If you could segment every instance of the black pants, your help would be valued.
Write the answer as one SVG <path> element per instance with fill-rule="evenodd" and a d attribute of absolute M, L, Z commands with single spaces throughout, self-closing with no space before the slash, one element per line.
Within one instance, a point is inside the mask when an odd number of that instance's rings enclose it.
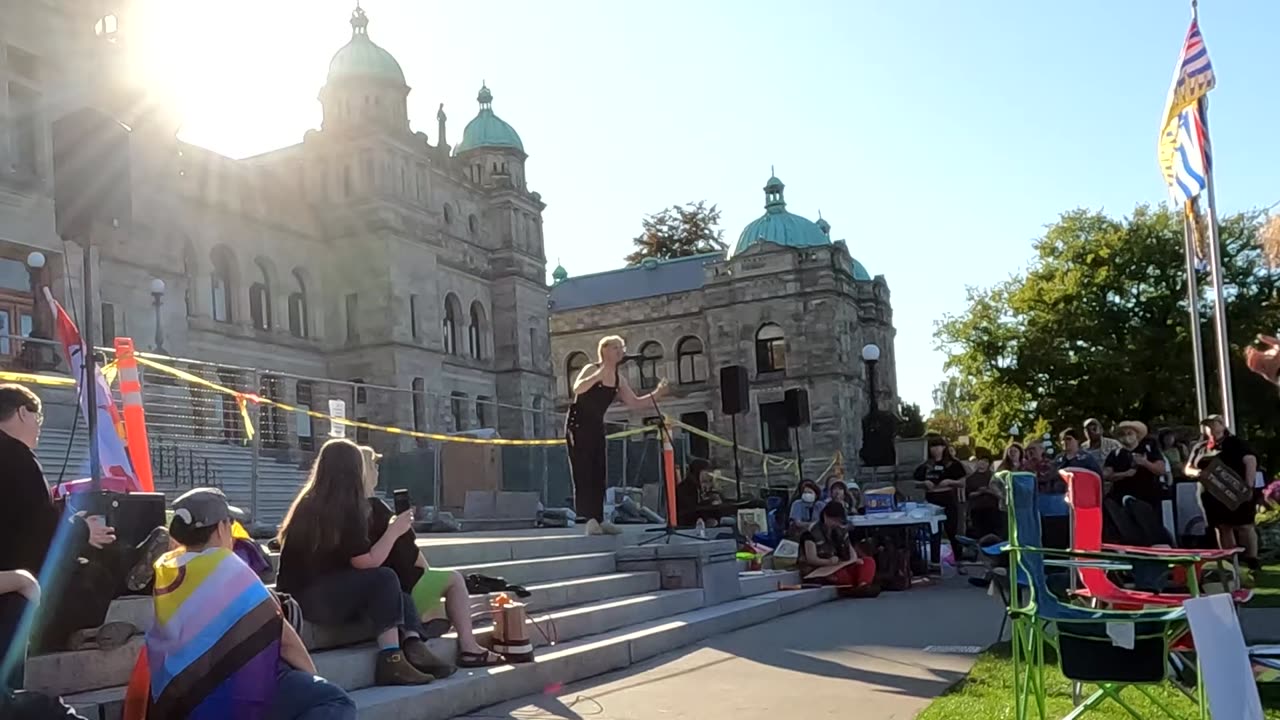
<path fill-rule="evenodd" d="M 607 447 L 603 428 L 579 427 L 569 429 L 565 435 L 575 496 L 575 511 L 579 517 L 604 521 L 607 468 Z"/>
<path fill-rule="evenodd" d="M 323 576 L 294 596 L 301 608 L 305 620 L 320 625 L 341 625 L 365 619 L 370 621 L 376 632 L 405 627 L 416 630 L 415 623 L 406 622 L 411 618 L 417 618 L 411 599 L 403 593 L 397 574 L 391 568 L 380 567 L 369 569 L 351 569 Z"/>
<path fill-rule="evenodd" d="M 12 644 L 18 640 L 18 632 L 22 617 L 28 605 L 26 598 L 16 593 L 0 595 L 0 674 L 0 691 L 7 689 L 22 689 L 24 682 L 24 668 L 26 652 L 25 639 L 21 651 L 16 657 L 17 662 L 10 668 L 3 664 Z"/>

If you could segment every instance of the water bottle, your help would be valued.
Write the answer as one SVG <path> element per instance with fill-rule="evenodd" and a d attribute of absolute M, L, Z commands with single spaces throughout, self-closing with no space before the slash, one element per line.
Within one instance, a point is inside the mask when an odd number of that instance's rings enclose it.
<path fill-rule="evenodd" d="M 695 528 L 697 536 L 704 539 L 706 538 L 706 527 L 705 523 L 703 519 L 699 518 L 696 523 Z"/>

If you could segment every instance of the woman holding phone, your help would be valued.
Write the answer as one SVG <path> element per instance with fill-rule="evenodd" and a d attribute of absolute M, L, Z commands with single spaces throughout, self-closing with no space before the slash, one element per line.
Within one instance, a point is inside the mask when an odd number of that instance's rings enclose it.
<path fill-rule="evenodd" d="M 458 571 L 431 568 L 416 541 L 415 533 L 411 528 L 396 539 L 382 566 L 394 571 L 415 615 L 411 631 L 418 639 L 407 640 L 406 653 L 417 659 L 414 665 L 439 677 L 447 676 L 453 670 L 429 653 L 423 640 L 444 635 L 452 627 L 456 630 L 458 641 L 458 666 L 472 668 L 505 664 L 503 657 L 480 646 L 475 639 L 471 622 L 471 603 L 465 579 Z M 369 446 L 360 446 L 363 463 L 364 488 L 370 511 L 370 538 L 404 512 L 412 512 L 412 502 L 406 489 L 393 491 L 396 516 L 377 494 L 380 454 Z"/>

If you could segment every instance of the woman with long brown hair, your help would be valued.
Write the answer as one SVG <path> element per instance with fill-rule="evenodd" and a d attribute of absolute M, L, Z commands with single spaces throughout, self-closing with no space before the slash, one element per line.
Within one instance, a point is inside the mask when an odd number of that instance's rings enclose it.
<path fill-rule="evenodd" d="M 397 539 L 412 528 L 412 510 L 395 516 L 374 543 L 369 540 L 370 508 L 365 496 L 364 459 L 356 443 L 334 438 L 321 447 L 307 480 L 292 504 L 278 533 L 281 548 L 277 587 L 297 599 L 306 620 L 321 625 L 341 625 L 365 619 L 374 625 L 380 649 L 375 674 L 378 685 L 416 685 L 429 683 L 433 678 L 430 672 L 441 664 L 427 652 L 425 641 L 412 630 L 417 618 L 411 599 L 404 596 L 396 571 L 383 566 Z"/>

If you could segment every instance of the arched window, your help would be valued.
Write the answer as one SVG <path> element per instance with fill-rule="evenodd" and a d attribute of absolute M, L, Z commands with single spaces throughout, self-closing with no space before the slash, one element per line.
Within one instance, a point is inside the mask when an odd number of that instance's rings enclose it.
<path fill-rule="evenodd" d="M 567 384 L 566 387 L 568 396 L 573 396 L 573 386 L 582 369 L 588 364 L 588 358 L 586 354 L 582 352 L 572 352 L 566 360 L 565 368 Z"/>
<path fill-rule="evenodd" d="M 759 328 L 756 334 L 755 349 L 757 368 L 758 373 L 778 372 L 785 370 L 785 338 L 782 330 L 778 325 L 771 323 L 766 323 Z"/>
<path fill-rule="evenodd" d="M 663 350 L 659 343 L 651 341 L 641 346 L 640 353 L 639 368 L 641 389 L 651 389 L 657 386 L 658 382 L 659 367 L 663 358 Z"/>
<path fill-rule="evenodd" d="M 251 321 L 255 330 L 270 331 L 272 327 L 272 316 L 270 282 L 270 274 L 264 260 L 260 259 L 256 263 L 259 273 L 259 279 L 251 285 L 249 290 L 250 310 Z"/>
<path fill-rule="evenodd" d="M 461 316 L 461 310 L 460 303 L 456 295 L 450 293 L 446 295 L 445 302 L 443 326 L 443 336 L 445 353 L 454 355 L 458 354 L 459 349 L 458 344 L 459 339 L 458 326 Z"/>
<path fill-rule="evenodd" d="M 288 320 L 290 334 L 298 338 L 309 338 L 309 332 L 307 297 L 307 288 L 303 273 L 300 269 L 294 269 L 293 274 L 297 289 L 289 295 L 288 310 Z"/>
<path fill-rule="evenodd" d="M 236 277 L 234 256 L 226 246 L 218 246 L 211 254 L 212 271 L 211 276 L 211 288 L 212 316 L 215 321 L 226 323 L 234 322 L 232 310 L 235 294 L 234 282 Z"/>
<path fill-rule="evenodd" d="M 484 359 L 484 339 L 486 332 L 486 315 L 482 304 L 477 300 L 472 303 L 470 309 L 470 322 L 468 328 L 468 342 L 470 356 L 475 359 Z"/>
<path fill-rule="evenodd" d="M 677 344 L 678 372 L 678 383 L 683 384 L 698 383 L 706 380 L 706 374 L 703 344 L 698 337 L 685 337 Z"/>
<path fill-rule="evenodd" d="M 443 207 L 443 216 L 445 224 L 452 224 L 452 210 L 450 206 L 446 203 Z"/>
<path fill-rule="evenodd" d="M 479 224 L 477 216 L 472 213 L 468 218 L 468 227 L 470 234 L 474 236 L 478 234 L 479 228 Z"/>

